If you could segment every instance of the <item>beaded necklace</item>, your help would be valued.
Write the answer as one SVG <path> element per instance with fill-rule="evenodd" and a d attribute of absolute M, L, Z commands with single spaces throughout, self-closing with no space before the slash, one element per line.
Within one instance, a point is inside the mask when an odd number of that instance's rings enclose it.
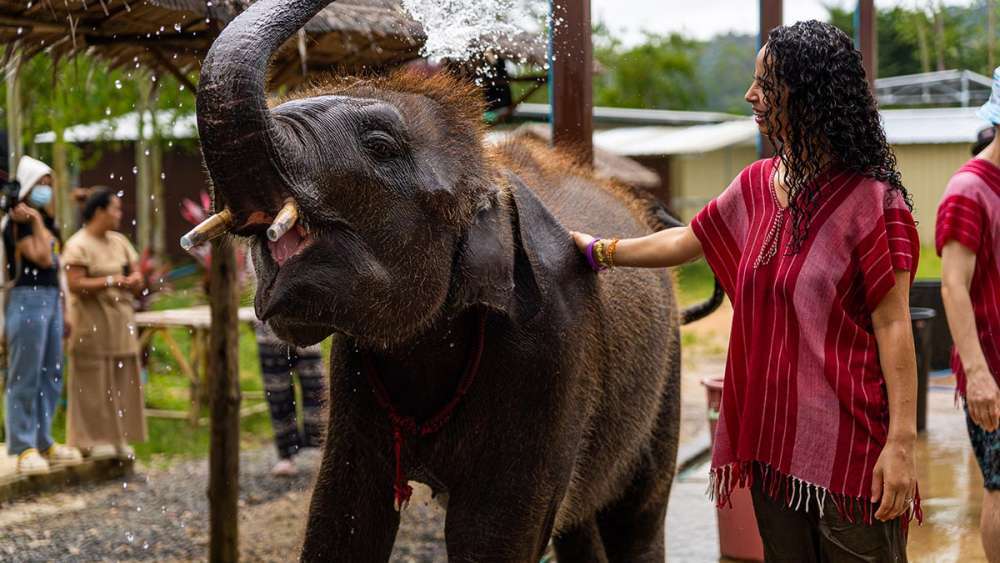
<path fill-rule="evenodd" d="M 754 263 L 754 270 L 769 263 L 776 254 L 780 244 L 781 234 L 787 213 L 787 208 L 783 208 L 780 203 L 777 196 L 775 183 L 778 167 L 776 164 L 771 173 L 769 181 L 770 192 L 774 204 L 777 210 L 771 222 L 771 224 L 761 250 Z"/>

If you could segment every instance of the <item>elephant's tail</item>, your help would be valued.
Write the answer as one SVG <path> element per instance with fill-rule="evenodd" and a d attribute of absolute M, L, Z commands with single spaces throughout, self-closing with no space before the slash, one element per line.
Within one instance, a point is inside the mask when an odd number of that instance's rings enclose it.
<path fill-rule="evenodd" d="M 650 227 L 656 231 L 670 228 L 686 226 L 683 222 L 671 215 L 663 203 L 657 198 L 646 191 L 635 188 L 629 188 L 644 205 L 646 213 L 646 220 Z M 682 324 L 687 324 L 704 318 L 719 308 L 724 298 L 724 291 L 717 277 L 714 278 L 713 294 L 706 300 L 686 308 L 681 311 Z"/>

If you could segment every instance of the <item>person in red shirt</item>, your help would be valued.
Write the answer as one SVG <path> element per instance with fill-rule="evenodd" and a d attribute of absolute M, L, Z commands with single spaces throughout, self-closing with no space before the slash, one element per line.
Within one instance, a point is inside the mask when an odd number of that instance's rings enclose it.
<path fill-rule="evenodd" d="M 1000 140 L 995 135 L 993 141 L 960 169 L 950 180 L 938 209 L 936 227 L 936 248 L 942 259 L 942 295 L 949 325 L 955 344 L 952 355 L 952 368 L 956 375 L 959 396 L 964 398 L 969 436 L 984 478 L 985 491 L 981 514 L 982 543 L 989 561 L 1000 561 L 1000 420 Z M 995 71 L 992 96 L 978 114 L 1000 130 L 1000 67 Z"/>
<path fill-rule="evenodd" d="M 857 51 L 848 36 L 829 24 L 809 20 L 773 30 L 757 56 L 754 80 L 746 95 L 760 129 L 777 149 L 777 157 L 752 163 L 686 227 L 668 229 L 639 239 L 609 240 L 573 232 L 575 242 L 596 270 L 612 267 L 671 267 L 705 256 L 733 304 L 734 315 L 711 472 L 711 490 L 719 506 L 728 504 L 733 488 L 750 486 L 767 561 L 905 561 L 905 529 L 911 515 L 920 518 L 914 451 L 916 432 L 916 364 L 907 297 L 920 251 L 907 191 L 903 186 Z"/>

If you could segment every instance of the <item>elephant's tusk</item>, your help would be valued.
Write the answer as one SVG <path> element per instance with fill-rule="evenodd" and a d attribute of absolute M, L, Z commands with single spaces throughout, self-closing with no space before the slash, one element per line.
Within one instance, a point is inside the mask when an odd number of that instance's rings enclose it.
<path fill-rule="evenodd" d="M 298 219 L 298 209 L 294 199 L 288 198 L 285 203 L 266 233 L 269 240 L 276 243 L 283 236 L 294 226 Z"/>
<path fill-rule="evenodd" d="M 186 251 L 190 250 L 198 245 L 216 238 L 222 235 L 232 227 L 233 223 L 233 217 L 230 210 L 227 208 L 222 211 L 211 216 L 195 227 L 180 239 L 180 245 Z"/>

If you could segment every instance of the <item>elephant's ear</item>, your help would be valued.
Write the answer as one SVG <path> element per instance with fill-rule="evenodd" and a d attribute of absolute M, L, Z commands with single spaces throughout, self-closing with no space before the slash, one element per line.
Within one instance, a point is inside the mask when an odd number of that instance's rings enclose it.
<path fill-rule="evenodd" d="M 538 198 L 533 191 L 516 176 L 510 175 L 517 240 L 515 258 L 515 290 L 519 318 L 524 321 L 534 317 L 546 302 L 563 302 L 557 294 L 573 285 L 572 280 L 586 270 L 581 267 L 584 263 L 573 243 L 571 236 Z"/>
<path fill-rule="evenodd" d="M 452 303 L 462 307 L 473 305 L 486 305 L 502 311 L 522 322 L 532 319 L 557 289 L 561 277 L 578 274 L 581 262 L 568 232 L 558 222 L 529 188 L 517 176 L 510 175 L 510 188 L 505 199 L 481 211 L 463 238 L 456 260 Z"/>
<path fill-rule="evenodd" d="M 514 295 L 514 240 L 509 209 L 503 200 L 493 200 L 481 208 L 461 239 L 454 265 L 451 304 L 458 309 L 476 305 L 483 305 L 499 311 L 509 312 Z"/>

